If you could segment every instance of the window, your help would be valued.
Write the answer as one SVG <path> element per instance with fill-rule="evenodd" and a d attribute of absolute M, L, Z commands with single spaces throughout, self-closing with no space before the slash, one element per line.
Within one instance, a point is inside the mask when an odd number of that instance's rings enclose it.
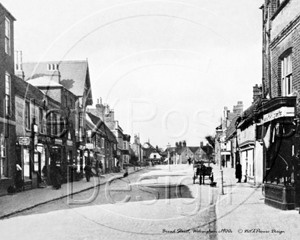
<path fill-rule="evenodd" d="M 57 114 L 53 113 L 52 117 L 53 125 L 53 135 L 57 135 Z"/>
<path fill-rule="evenodd" d="M 49 64 L 47 65 L 48 71 L 58 71 L 58 67 L 59 69 L 58 64 Z"/>
<path fill-rule="evenodd" d="M 282 96 L 287 96 L 291 94 L 293 89 L 292 88 L 292 59 L 291 52 L 290 54 L 281 59 L 281 80 Z"/>
<path fill-rule="evenodd" d="M 42 134 L 44 129 L 43 119 L 44 115 L 43 117 L 43 111 L 40 107 L 39 110 L 39 129 Z"/>
<path fill-rule="evenodd" d="M 29 102 L 25 102 L 25 127 L 26 129 L 30 129 L 30 104 Z"/>
<path fill-rule="evenodd" d="M 83 127 L 83 115 L 81 111 L 79 114 L 79 127 Z"/>
<path fill-rule="evenodd" d="M 104 138 L 101 138 L 101 148 L 104 148 Z"/>
<path fill-rule="evenodd" d="M 3 134 L 1 134 L 0 137 L 0 179 L 6 177 L 7 177 L 7 164 L 6 151 L 5 138 Z"/>
<path fill-rule="evenodd" d="M 10 115 L 10 107 L 11 103 L 10 105 L 11 88 L 11 78 L 9 74 L 7 73 L 6 72 L 5 79 L 5 114 L 6 116 Z"/>
<path fill-rule="evenodd" d="M 11 37 L 10 28 L 11 30 L 10 20 L 6 18 L 5 19 L 5 51 L 9 56 L 11 53 Z"/>
<path fill-rule="evenodd" d="M 64 132 L 66 129 L 65 128 L 65 124 L 64 120 L 62 116 L 60 116 L 60 125 L 59 123 L 60 128 L 59 132 L 60 134 Z M 71 139 L 70 137 L 69 139 Z"/>

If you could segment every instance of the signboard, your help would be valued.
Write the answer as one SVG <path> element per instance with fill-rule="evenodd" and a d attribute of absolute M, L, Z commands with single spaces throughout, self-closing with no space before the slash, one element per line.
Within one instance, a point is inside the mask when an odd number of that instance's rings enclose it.
<path fill-rule="evenodd" d="M 54 144 L 61 145 L 62 145 L 62 140 L 60 139 L 55 139 L 54 142 Z"/>
<path fill-rule="evenodd" d="M 94 147 L 92 143 L 86 143 L 86 148 L 89 149 L 94 149 Z"/>
<path fill-rule="evenodd" d="M 24 145 L 28 146 L 30 143 L 30 138 L 28 137 L 19 137 L 19 145 Z"/>
<path fill-rule="evenodd" d="M 282 107 L 269 113 L 264 115 L 263 118 L 263 123 L 264 123 L 283 117 L 294 117 L 295 115 L 295 111 L 294 107 Z"/>
<path fill-rule="evenodd" d="M 66 143 L 68 146 L 72 146 L 73 145 L 73 141 L 69 140 L 67 140 Z"/>

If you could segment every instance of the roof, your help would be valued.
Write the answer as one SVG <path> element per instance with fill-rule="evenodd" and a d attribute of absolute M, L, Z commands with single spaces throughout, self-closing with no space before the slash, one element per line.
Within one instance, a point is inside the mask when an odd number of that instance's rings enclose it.
<path fill-rule="evenodd" d="M 261 106 L 262 102 L 261 98 L 258 98 L 251 106 L 244 111 L 241 117 L 241 122 L 238 126 L 238 128 L 242 128 L 249 125 L 252 121 L 254 117 L 254 112 Z"/>
<path fill-rule="evenodd" d="M 176 151 L 179 155 L 180 154 L 186 150 L 186 147 L 181 147 L 183 148 L 176 149 Z"/>
<path fill-rule="evenodd" d="M 100 118 L 92 114 L 93 113 L 86 112 L 87 118 L 89 120 L 96 126 L 98 131 L 100 131 L 100 133 L 105 135 L 110 142 L 118 143 L 117 142 L 117 140 L 115 136 L 106 125 Z M 94 129 L 90 129 L 96 131 L 95 127 Z"/>
<path fill-rule="evenodd" d="M 231 138 L 236 132 L 236 127 L 237 129 L 236 125 L 238 121 L 238 119 L 241 117 L 237 116 L 234 118 L 233 118 L 228 128 L 227 129 L 226 136 L 226 140 L 232 139 Z"/>
<path fill-rule="evenodd" d="M 204 154 L 208 154 L 212 152 L 213 151 L 213 147 L 209 145 L 205 145 L 200 148 L 206 153 Z"/>
<path fill-rule="evenodd" d="M 23 69 L 26 81 L 30 79 L 33 79 L 45 76 L 52 77 L 56 75 L 60 74 L 60 84 L 77 96 L 83 96 L 87 95 L 87 105 L 92 105 L 92 96 L 90 79 L 89 74 L 88 61 L 48 61 L 46 62 L 26 62 L 22 64 Z M 58 71 L 48 71 L 48 64 L 54 64 L 58 65 Z M 85 91 L 86 88 L 90 90 L 86 94 Z"/>
<path fill-rule="evenodd" d="M 230 113 L 229 111 L 228 115 L 227 120 L 231 121 L 237 116 L 239 116 L 235 113 Z"/>
<path fill-rule="evenodd" d="M 63 85 L 62 85 L 57 82 L 53 80 L 52 80 L 50 76 L 43 76 L 41 77 L 36 78 L 26 81 L 29 83 L 35 86 L 40 87 L 63 87 Z"/>
<path fill-rule="evenodd" d="M 45 98 L 51 102 L 55 104 L 60 105 L 60 103 L 52 98 L 46 95 L 45 95 L 43 91 L 20 78 L 16 76 L 14 76 L 13 79 L 14 82 L 16 87 L 15 90 L 15 94 L 19 96 L 24 99 L 34 99 L 36 104 L 40 105 L 44 105 L 43 100 L 45 100 Z"/>
<path fill-rule="evenodd" d="M 199 146 L 195 147 L 188 147 L 193 153 L 197 153 L 196 152 L 199 148 Z"/>
<path fill-rule="evenodd" d="M 1 8 L 11 17 L 13 21 L 17 21 L 16 20 L 12 14 L 0 3 L 0 8 Z"/>
<path fill-rule="evenodd" d="M 24 99 L 35 99 L 36 103 L 37 104 L 41 105 L 44 103 L 42 102 L 45 97 L 45 95 L 42 91 L 30 84 L 26 82 L 18 77 L 14 76 L 13 81 L 14 79 L 15 86 L 17 86 L 15 89 L 15 94 L 19 96 Z"/>
<path fill-rule="evenodd" d="M 149 142 L 145 142 L 143 145 L 144 148 L 155 149 L 156 149 L 156 148 L 152 146 Z M 147 145 L 148 145 L 148 147 L 144 146 Z"/>

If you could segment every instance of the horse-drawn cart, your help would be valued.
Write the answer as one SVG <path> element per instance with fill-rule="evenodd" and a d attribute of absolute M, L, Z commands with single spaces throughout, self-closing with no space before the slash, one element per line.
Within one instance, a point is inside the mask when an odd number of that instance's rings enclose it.
<path fill-rule="evenodd" d="M 195 185 L 196 179 L 200 178 L 199 179 L 199 184 L 205 184 L 205 177 L 208 176 L 211 181 L 211 184 L 214 180 L 213 178 L 212 167 L 208 166 L 205 166 L 203 162 L 197 162 L 196 164 L 195 162 L 193 166 L 194 170 L 193 182 Z"/>

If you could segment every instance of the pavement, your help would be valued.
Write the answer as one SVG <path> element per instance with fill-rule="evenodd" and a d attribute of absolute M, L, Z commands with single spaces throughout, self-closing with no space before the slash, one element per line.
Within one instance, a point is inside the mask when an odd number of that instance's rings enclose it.
<path fill-rule="evenodd" d="M 24 191 L 16 193 L 11 195 L 7 195 L 0 197 L 0 220 L 11 216 L 18 213 L 31 209 L 40 205 L 44 204 L 78 193 L 94 188 L 95 186 L 102 185 L 106 184 L 109 179 L 116 178 L 122 178 L 124 173 L 124 172 L 105 174 L 100 177 L 92 177 L 88 183 L 85 179 L 71 183 L 62 184 L 61 188 L 57 190 L 52 188 L 52 186 L 48 186 L 44 188 L 38 188 Z M 128 174 L 143 170 L 144 168 L 140 168 L 128 167 Z"/>
<path fill-rule="evenodd" d="M 216 205 L 216 223 L 218 235 L 218 239 L 273 239 L 299 239 L 300 233 L 299 225 L 300 215 L 298 210 L 291 210 L 285 211 L 274 208 L 265 204 L 264 201 L 264 197 L 261 186 L 255 186 L 250 183 L 237 183 L 237 179 L 235 179 L 235 169 L 229 168 L 224 168 L 223 171 L 224 186 L 222 195 L 221 182 L 221 174 L 220 169 L 215 168 L 214 170 L 215 180 L 220 190 Z"/>
<path fill-rule="evenodd" d="M 213 192 L 217 192 L 216 202 L 210 204 L 215 204 L 216 219 L 213 221 L 216 227 L 218 239 L 299 239 L 300 233 L 299 225 L 300 215 L 298 210 L 291 210 L 285 211 L 274 208 L 264 204 L 264 197 L 261 186 L 255 186 L 250 183 L 236 183 L 235 174 L 235 169 L 227 168 L 223 168 L 223 191 L 222 188 L 221 172 L 218 165 L 213 165 L 214 180 L 217 185 Z M 100 183 L 96 181 L 87 182 L 83 180 L 74 183 L 72 188 L 71 184 L 63 184 L 61 189 L 57 190 L 53 190 L 50 186 L 42 189 L 39 188 L 1 197 L 0 198 L 0 219 L 6 218 L 15 214 L 55 200 L 63 198 L 71 194 L 69 192 L 78 193 L 93 188 L 94 185 L 101 184 L 105 184 L 110 178 L 122 178 L 124 173 L 107 174 L 104 178 L 100 178 Z M 155 181 L 151 180 L 149 183 L 164 184 L 166 180 L 173 179 L 172 183 L 178 183 L 182 177 L 187 176 L 191 180 L 193 168 L 187 165 L 176 166 L 172 166 L 170 171 L 168 166 L 162 166 L 160 165 L 155 167 L 160 169 L 160 171 L 151 171 L 151 174 L 143 173 L 141 176 L 145 177 L 145 183 L 148 183 L 146 178 L 152 176 Z M 137 169 L 129 168 L 129 175 L 144 168 Z M 170 179 L 166 175 L 172 176 Z"/>

